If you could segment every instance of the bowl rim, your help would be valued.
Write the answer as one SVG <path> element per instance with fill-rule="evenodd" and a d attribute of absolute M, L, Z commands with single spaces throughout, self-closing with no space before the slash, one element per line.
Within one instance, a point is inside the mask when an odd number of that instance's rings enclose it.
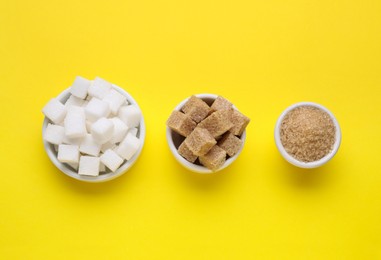
<path fill-rule="evenodd" d="M 44 148 L 49 158 L 54 165 L 62 172 L 66 175 L 74 179 L 85 182 L 94 183 L 109 181 L 118 177 L 122 175 L 128 171 L 135 163 L 139 157 L 143 149 L 144 143 L 145 143 L 146 129 L 143 113 L 138 104 L 132 96 L 126 91 L 120 87 L 112 83 L 113 88 L 126 97 L 128 102 L 138 107 L 142 114 L 139 126 L 139 138 L 141 141 L 140 147 L 133 157 L 129 160 L 124 162 L 121 167 L 114 172 L 103 174 L 96 176 L 92 176 L 80 175 L 66 164 L 58 161 L 56 153 L 54 149 L 54 145 L 49 143 L 42 137 Z M 60 93 L 56 98 L 61 102 L 65 102 L 69 98 L 70 94 L 70 87 Z M 48 123 L 51 123 L 48 118 L 44 117 L 42 128 L 42 135 L 43 137 Z"/>
<path fill-rule="evenodd" d="M 274 137 L 276 145 L 279 151 L 285 160 L 294 165 L 298 167 L 307 169 L 316 168 L 321 166 L 325 164 L 332 159 L 337 152 L 340 146 L 342 137 L 341 129 L 337 120 L 333 113 L 325 107 L 319 104 L 312 102 L 298 102 L 286 108 L 279 117 L 276 123 L 274 131 Z M 296 159 L 287 153 L 281 141 L 280 136 L 280 130 L 281 124 L 284 118 L 289 112 L 298 107 L 302 107 L 303 106 L 310 106 L 315 107 L 322 110 L 328 114 L 332 120 L 335 126 L 335 142 L 331 151 L 327 155 L 320 159 L 316 161 L 310 162 L 303 162 Z"/>
<path fill-rule="evenodd" d="M 237 153 L 233 156 L 227 159 L 223 165 L 219 168 L 217 170 L 213 171 L 204 166 L 194 164 L 188 161 L 184 158 L 178 153 L 174 143 L 172 137 L 173 130 L 166 126 L 166 136 L 167 142 L 171 152 L 177 161 L 179 163 L 186 168 L 191 171 L 202 174 L 210 174 L 215 173 L 224 169 L 234 162 L 238 157 L 242 151 L 246 140 L 246 128 L 240 138 L 243 142 L 241 147 Z M 215 99 L 219 96 L 215 94 L 204 93 L 202 94 L 195 94 L 196 97 L 203 99 Z M 179 111 L 189 99 L 191 97 L 187 97 L 187 98 L 180 102 L 174 109 L 175 110 Z M 239 110 L 234 106 L 233 104 L 233 108 Z"/>

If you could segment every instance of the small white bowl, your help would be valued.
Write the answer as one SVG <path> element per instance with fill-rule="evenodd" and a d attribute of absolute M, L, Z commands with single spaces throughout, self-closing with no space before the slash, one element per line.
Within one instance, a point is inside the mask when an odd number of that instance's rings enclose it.
<path fill-rule="evenodd" d="M 204 166 L 192 163 L 183 158 L 178 152 L 177 150 L 181 143 L 185 138 L 180 135 L 172 130 L 167 126 L 166 131 L 166 136 L 167 142 L 172 153 L 177 161 L 183 166 L 189 170 L 198 173 L 205 174 L 209 174 L 214 173 L 220 171 L 224 169 L 234 162 L 238 157 L 242 150 L 245 143 L 246 137 L 246 129 L 242 134 L 240 138 L 242 141 L 242 145 L 239 151 L 232 157 L 228 158 L 224 164 L 220 168 L 215 171 L 213 171 Z M 218 96 L 214 94 L 197 94 L 196 97 L 200 98 L 204 101 L 210 106 Z M 189 99 L 188 97 L 176 106 L 175 110 L 179 111 Z M 233 106 L 234 110 L 237 108 Z"/>
<path fill-rule="evenodd" d="M 75 179 L 86 182 L 103 182 L 111 180 L 120 176 L 132 167 L 137 160 L 140 155 L 143 148 L 145 139 L 146 131 L 145 124 L 143 116 L 142 117 L 138 129 L 137 137 L 141 140 L 141 145 L 139 149 L 133 157 L 129 160 L 124 162 L 119 169 L 114 172 L 110 172 L 102 173 L 98 176 L 88 176 L 80 175 L 75 171 L 68 165 L 57 160 L 57 153 L 54 147 L 54 145 L 49 143 L 43 139 L 44 146 L 45 150 L 53 164 L 65 174 Z M 113 84 L 112 87 L 126 97 L 129 103 L 137 106 L 141 110 L 138 105 L 131 95 L 121 88 Z M 64 103 L 70 96 L 70 87 L 58 95 L 57 99 Z M 43 122 L 43 126 L 42 133 L 43 135 L 50 120 L 45 117 Z"/>
<path fill-rule="evenodd" d="M 301 102 L 290 106 L 285 110 L 283 112 L 278 119 L 275 128 L 274 136 L 276 145 L 279 151 L 284 158 L 290 163 L 298 167 L 303 168 L 316 168 L 321 166 L 325 164 L 332 159 L 337 152 L 339 148 L 341 141 L 341 131 L 338 122 L 332 113 L 326 108 L 321 105 L 311 102 Z M 283 120 L 287 113 L 296 108 L 303 106 L 310 106 L 315 107 L 324 111 L 329 115 L 333 122 L 335 126 L 336 131 L 335 136 L 335 141 L 332 151 L 319 160 L 311 162 L 303 162 L 296 159 L 294 157 L 287 153 L 281 142 L 280 133 L 281 124 Z"/>

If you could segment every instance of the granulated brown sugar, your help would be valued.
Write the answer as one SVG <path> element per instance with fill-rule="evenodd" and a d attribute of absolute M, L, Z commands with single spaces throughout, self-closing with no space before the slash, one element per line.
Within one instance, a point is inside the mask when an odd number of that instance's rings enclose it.
<path fill-rule="evenodd" d="M 296 159 L 303 162 L 311 162 L 319 160 L 328 154 L 333 148 L 335 141 L 335 126 L 329 115 L 324 111 L 318 108 L 310 106 L 302 106 L 294 109 L 287 113 L 281 124 L 280 133 L 281 142 L 287 153 L 294 157 Z"/>

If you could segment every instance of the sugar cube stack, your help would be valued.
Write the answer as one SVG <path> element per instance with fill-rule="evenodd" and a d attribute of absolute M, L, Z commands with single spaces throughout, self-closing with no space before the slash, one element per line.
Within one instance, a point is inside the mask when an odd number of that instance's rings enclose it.
<path fill-rule="evenodd" d="M 43 135 L 43 139 L 50 144 L 54 145 L 58 161 L 66 164 L 80 175 L 95 176 L 117 171 L 126 161 L 131 160 L 142 145 L 138 135 L 142 114 L 139 108 L 135 104 L 130 104 L 126 97 L 116 88 L 110 83 L 100 77 L 96 77 L 93 81 L 77 76 L 70 88 L 70 95 L 66 101 L 61 103 L 61 101 L 55 98 L 51 99 L 45 106 L 42 111 L 49 121 Z"/>
<path fill-rule="evenodd" d="M 167 126 L 173 131 L 185 138 L 180 144 L 178 148 L 178 153 L 189 162 L 194 163 L 200 162 L 204 166 L 213 171 L 218 170 L 225 162 L 228 158 L 237 154 L 242 147 L 243 143 L 240 137 L 249 123 L 250 119 L 237 110 L 230 101 L 221 96 L 217 97 L 210 106 L 203 100 L 193 95 L 187 100 L 182 108 L 178 111 L 173 111 L 167 121 Z"/>

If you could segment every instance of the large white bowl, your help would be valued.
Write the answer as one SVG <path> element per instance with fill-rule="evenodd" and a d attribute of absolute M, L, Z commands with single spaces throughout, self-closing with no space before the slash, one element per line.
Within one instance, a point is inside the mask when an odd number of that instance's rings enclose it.
<path fill-rule="evenodd" d="M 276 124 L 274 133 L 275 141 L 277 147 L 282 156 L 290 163 L 298 167 L 303 168 L 316 168 L 321 166 L 325 164 L 332 159 L 337 152 L 340 146 L 341 140 L 341 132 L 340 127 L 338 122 L 332 113 L 326 108 L 321 105 L 311 102 L 301 102 L 290 106 L 285 110 L 283 112 L 278 119 Z M 315 107 L 324 111 L 329 115 L 333 122 L 335 126 L 336 131 L 335 136 L 335 142 L 332 150 L 325 156 L 319 160 L 311 162 L 303 162 L 296 159 L 294 157 L 287 153 L 284 147 L 281 142 L 280 133 L 281 124 L 283 120 L 287 113 L 296 108 L 303 106 L 310 106 Z"/>
<path fill-rule="evenodd" d="M 137 135 L 141 141 L 141 145 L 139 149 L 133 157 L 129 160 L 124 162 L 119 169 L 114 172 L 110 172 L 102 173 L 98 176 L 86 176 L 80 175 L 75 171 L 68 165 L 57 160 L 57 153 L 54 147 L 54 145 L 49 143 L 43 139 L 44 147 L 46 152 L 48 156 L 55 166 L 59 169 L 65 174 L 75 179 L 86 182 L 103 182 L 111 180 L 117 178 L 123 174 L 132 167 L 140 155 L 143 148 L 145 139 L 146 131 L 145 124 L 143 116 L 142 117 L 138 129 Z M 129 103 L 135 105 L 140 109 L 137 103 L 130 94 L 121 88 L 115 85 L 112 85 L 115 90 L 116 90 L 126 97 Z M 70 87 L 61 93 L 57 98 L 64 104 L 70 96 Z M 42 131 L 43 135 L 50 120 L 45 117 L 43 123 Z"/>
<path fill-rule="evenodd" d="M 232 157 L 228 158 L 224 164 L 220 168 L 215 171 L 213 171 L 204 166 L 189 162 L 180 155 L 177 150 L 184 138 L 180 135 L 172 130 L 167 126 L 166 131 L 166 137 L 169 148 L 176 160 L 183 166 L 189 170 L 198 173 L 205 174 L 209 174 L 214 173 L 220 171 L 224 169 L 234 162 L 238 157 L 242 150 L 245 143 L 246 137 L 246 129 L 243 133 L 240 138 L 242 141 L 242 145 L 239 151 Z M 204 101 L 208 104 L 211 105 L 218 95 L 212 94 L 198 94 L 194 96 L 196 96 Z M 188 97 L 176 106 L 174 109 L 180 111 L 184 104 L 188 101 L 189 97 Z"/>

